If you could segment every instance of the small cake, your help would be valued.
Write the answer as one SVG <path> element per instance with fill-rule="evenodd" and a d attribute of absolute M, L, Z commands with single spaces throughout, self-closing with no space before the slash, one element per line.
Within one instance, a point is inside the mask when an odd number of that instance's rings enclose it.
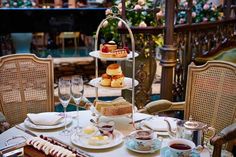
<path fill-rule="evenodd" d="M 100 45 L 100 49 L 103 53 L 104 51 L 105 50 L 105 52 L 112 52 L 112 51 L 117 49 L 117 45 L 114 41 L 110 41 L 107 43 L 103 43 L 105 44 Z M 104 46 L 105 48 L 104 50 L 103 48 Z"/>
<path fill-rule="evenodd" d="M 122 72 L 121 68 L 119 64 L 113 63 L 115 64 L 111 64 L 107 67 L 106 72 L 108 75 L 112 76 L 117 75 L 121 75 L 122 73 Z"/>
<path fill-rule="evenodd" d="M 127 57 L 127 53 L 128 54 L 126 49 L 117 49 L 112 51 L 114 57 L 117 58 L 122 58 Z"/>
<path fill-rule="evenodd" d="M 101 85 L 103 86 L 107 86 L 108 88 L 111 84 L 111 76 L 105 73 L 106 74 L 102 74 L 101 81 Z"/>
<path fill-rule="evenodd" d="M 114 75 L 112 78 L 111 83 L 111 87 L 116 88 L 120 88 L 124 86 L 124 75 L 122 74 L 118 75 Z"/>
<path fill-rule="evenodd" d="M 107 58 L 112 58 L 114 57 L 114 53 L 111 51 L 113 51 L 117 49 L 117 45 L 114 41 L 110 41 L 107 43 L 101 44 L 100 47 L 100 54 L 99 52 L 100 57 Z"/>

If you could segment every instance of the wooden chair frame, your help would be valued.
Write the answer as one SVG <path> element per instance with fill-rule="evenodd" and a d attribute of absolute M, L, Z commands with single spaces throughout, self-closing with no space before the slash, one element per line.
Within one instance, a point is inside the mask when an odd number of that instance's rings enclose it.
<path fill-rule="evenodd" d="M 39 58 L 32 54 L 16 54 L 4 56 L 0 58 L 0 74 L 1 72 L 0 83 L 1 88 L 0 91 L 0 111 L 6 116 L 6 120 L 12 125 L 22 122 L 26 117 L 27 112 L 46 112 L 54 111 L 54 85 L 53 62 L 52 58 Z"/>

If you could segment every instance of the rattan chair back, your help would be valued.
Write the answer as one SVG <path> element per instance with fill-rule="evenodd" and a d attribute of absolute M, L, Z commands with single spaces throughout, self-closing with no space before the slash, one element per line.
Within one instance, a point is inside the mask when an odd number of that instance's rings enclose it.
<path fill-rule="evenodd" d="M 36 113 L 50 111 L 54 110 L 54 92 L 53 86 L 54 82 L 53 77 L 53 63 L 52 59 L 48 58 L 43 59 L 39 58 L 32 54 L 16 54 L 4 56 L 0 58 L 0 109 L 6 117 L 7 121 L 12 125 L 23 122 L 26 117 L 26 113 Z"/>
<path fill-rule="evenodd" d="M 221 131 L 224 128 L 234 122 L 236 115 L 236 64 L 223 61 L 208 61 L 205 65 L 199 66 L 195 66 L 194 64 L 190 64 L 188 70 L 188 76 L 186 88 L 185 109 L 185 119 L 188 119 L 191 114 L 193 120 L 200 121 L 206 123 L 211 126 L 215 128 L 217 132 Z"/>

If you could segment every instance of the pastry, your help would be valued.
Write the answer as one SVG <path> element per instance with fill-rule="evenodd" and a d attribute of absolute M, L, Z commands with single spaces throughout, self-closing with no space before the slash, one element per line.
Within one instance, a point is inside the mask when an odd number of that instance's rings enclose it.
<path fill-rule="evenodd" d="M 108 88 L 111 84 L 111 76 L 106 74 L 107 73 L 103 74 L 102 73 L 101 82 L 100 84 L 103 86 L 107 86 Z"/>
<path fill-rule="evenodd" d="M 127 57 L 127 53 L 128 54 L 126 49 L 117 49 L 112 51 L 114 59 L 115 58 L 122 58 Z"/>
<path fill-rule="evenodd" d="M 117 45 L 114 41 L 110 41 L 107 43 L 101 44 L 100 47 L 100 51 L 105 52 L 112 52 L 112 51 L 117 49 Z"/>
<path fill-rule="evenodd" d="M 119 64 L 113 63 L 115 64 L 111 64 L 107 67 L 106 72 L 107 74 L 112 76 L 117 75 L 121 75 L 122 73 L 122 72 L 121 68 Z"/>
<path fill-rule="evenodd" d="M 63 146 L 62 144 L 54 140 L 44 137 L 35 137 L 28 139 L 26 142 L 27 145 L 24 148 L 24 152 L 25 156 L 30 157 L 36 156 L 39 157 L 44 157 L 48 156 L 55 157 L 78 157 L 80 156 L 76 151 L 71 148 Z"/>
<path fill-rule="evenodd" d="M 124 86 L 124 75 L 122 74 L 118 75 L 116 75 L 112 76 L 111 85 L 111 87 L 116 88 L 120 88 Z"/>
<path fill-rule="evenodd" d="M 109 41 L 111 42 L 105 43 L 100 45 L 100 54 L 99 52 L 100 57 L 107 58 L 112 58 L 114 57 L 114 53 L 112 51 L 116 50 L 117 48 L 117 44 L 113 41 Z"/>

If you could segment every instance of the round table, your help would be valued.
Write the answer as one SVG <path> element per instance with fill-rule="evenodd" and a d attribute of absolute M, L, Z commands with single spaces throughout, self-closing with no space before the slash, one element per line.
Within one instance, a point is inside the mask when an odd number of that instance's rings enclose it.
<path fill-rule="evenodd" d="M 95 150 L 91 149 L 81 148 L 80 149 L 86 152 L 95 157 L 106 157 L 110 156 L 115 157 L 152 157 L 156 157 L 160 156 L 160 151 L 150 154 L 144 154 L 133 152 L 127 149 L 123 141 L 122 143 L 114 147 L 105 149 Z M 70 140 L 70 136 L 62 136 L 58 133 L 64 128 L 49 130 L 34 130 L 27 128 L 29 130 L 38 135 L 42 135 L 52 137 L 59 140 L 59 141 L 63 141 L 64 143 L 76 148 L 78 148 L 78 147 L 72 144 Z M 109 120 L 114 120 L 115 122 L 115 128 L 121 132 L 125 136 L 129 135 L 131 132 L 135 130 L 132 124 L 130 124 L 131 119 L 127 117 L 119 117 L 117 118 L 109 118 Z M 5 141 L 14 136 L 19 135 L 29 138 L 32 136 L 14 127 L 0 134 L 0 148 L 1 148 L 5 146 Z M 86 126 L 90 123 L 90 119 L 95 118 L 90 110 L 86 110 L 84 111 L 79 111 L 80 121 L 80 126 Z M 140 113 L 135 113 L 134 118 L 136 120 L 147 118 L 151 116 L 151 115 L 144 114 Z M 209 153 L 207 149 L 204 149 L 202 153 L 201 152 L 201 157 L 210 157 Z M 74 117 L 76 116 L 76 112 L 72 111 L 74 112 L 67 112 L 68 117 L 69 116 Z M 71 128 L 76 126 L 76 121 L 75 118 L 70 126 L 69 124 L 69 128 Z M 162 143 L 162 147 L 166 147 L 166 142 L 170 139 L 166 138 L 165 138 Z M 100 121 L 101 120 L 108 120 L 108 118 L 106 117 L 101 117 Z M 25 128 L 24 123 L 21 123 L 20 126 Z"/>

